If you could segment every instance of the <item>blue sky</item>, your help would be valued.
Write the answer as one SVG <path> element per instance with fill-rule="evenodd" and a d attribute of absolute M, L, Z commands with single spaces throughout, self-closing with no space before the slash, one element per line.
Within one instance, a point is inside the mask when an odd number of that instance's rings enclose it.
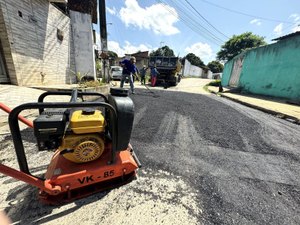
<path fill-rule="evenodd" d="M 130 54 L 139 51 L 151 51 L 165 45 L 174 50 L 176 56 L 182 57 L 189 53 L 193 53 L 202 59 L 205 64 L 215 59 L 216 54 L 227 40 L 234 35 L 238 35 L 248 31 L 264 37 L 267 43 L 272 43 L 271 39 L 285 35 L 296 31 L 300 31 L 300 0 L 253 0 L 249 1 L 233 0 L 106 0 L 106 14 L 108 38 L 108 50 L 115 51 L 121 58 L 125 53 Z M 99 46 L 99 24 L 94 26 L 97 32 L 97 42 Z"/>

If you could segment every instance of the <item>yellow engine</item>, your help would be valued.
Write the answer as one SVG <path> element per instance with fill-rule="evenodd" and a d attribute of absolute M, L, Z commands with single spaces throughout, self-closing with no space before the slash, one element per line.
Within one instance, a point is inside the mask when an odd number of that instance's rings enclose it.
<path fill-rule="evenodd" d="M 102 154 L 105 148 L 104 143 L 105 120 L 100 110 L 78 110 L 73 112 L 71 117 L 69 126 L 70 130 L 66 132 L 58 149 L 60 150 L 65 158 L 73 162 L 78 163 L 83 163 L 92 161 L 98 159 Z"/>

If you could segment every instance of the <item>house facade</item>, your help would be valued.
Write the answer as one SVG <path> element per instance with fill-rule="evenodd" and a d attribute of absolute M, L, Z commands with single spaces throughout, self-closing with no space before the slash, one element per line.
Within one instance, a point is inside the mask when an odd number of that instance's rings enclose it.
<path fill-rule="evenodd" d="M 79 58 L 86 58 L 93 63 L 83 72 L 92 74 L 94 77 L 94 52 L 92 38 L 92 22 L 91 15 L 84 12 L 71 10 L 79 4 L 83 4 L 83 1 L 75 2 L 64 0 L 0 0 L 0 83 L 10 83 L 15 85 L 24 86 L 55 84 L 64 84 L 73 83 L 76 79 L 76 75 L 79 71 L 80 66 L 77 62 Z M 88 49 L 80 55 L 76 49 L 82 43 L 89 43 Z M 78 23 L 85 20 L 84 25 Z"/>
<path fill-rule="evenodd" d="M 277 43 L 272 44 L 253 49 L 242 53 L 226 63 L 224 69 L 222 79 L 222 86 L 239 87 L 244 92 L 269 96 L 279 97 L 289 99 L 296 100 L 300 100 L 300 66 L 299 62 L 300 58 L 300 32 L 296 32 L 276 39 Z"/>

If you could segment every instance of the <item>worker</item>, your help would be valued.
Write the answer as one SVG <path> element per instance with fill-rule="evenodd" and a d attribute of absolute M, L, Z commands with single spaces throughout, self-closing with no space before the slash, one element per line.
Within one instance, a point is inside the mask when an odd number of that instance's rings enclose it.
<path fill-rule="evenodd" d="M 136 59 L 135 57 L 131 57 L 130 60 L 126 59 L 123 60 L 118 63 L 123 67 L 122 74 L 122 76 L 120 84 L 120 87 L 123 88 L 124 83 L 127 77 L 129 79 L 131 91 L 132 94 L 135 94 L 133 80 L 133 74 L 135 74 L 137 73 L 137 69 L 135 65 L 136 61 Z"/>
<path fill-rule="evenodd" d="M 144 64 L 142 69 L 140 69 L 141 83 L 143 85 L 145 85 L 145 80 L 146 72 L 148 68 L 146 68 L 146 64 L 145 66 Z"/>
<path fill-rule="evenodd" d="M 158 74 L 159 76 L 159 73 L 156 68 L 156 66 L 155 66 L 151 68 L 151 86 L 154 87 L 156 83 L 157 77 Z"/>

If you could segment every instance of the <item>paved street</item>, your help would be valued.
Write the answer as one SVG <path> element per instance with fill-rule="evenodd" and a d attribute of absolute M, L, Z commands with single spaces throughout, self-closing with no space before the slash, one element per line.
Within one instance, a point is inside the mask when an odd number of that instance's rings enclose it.
<path fill-rule="evenodd" d="M 140 170 L 138 179 L 124 186 L 58 207 L 41 205 L 36 196 L 36 189 L 1 175 L 0 205 L 14 222 L 18 224 L 157 224 L 287 224 L 300 224 L 300 129 L 297 125 L 217 96 L 208 94 L 203 95 L 199 87 L 199 94 L 173 91 L 179 87 L 164 89 L 160 87 L 152 88 L 137 88 L 136 94 L 131 96 L 135 104 L 135 119 L 131 142 L 144 167 Z M 26 129 L 22 131 L 29 163 L 38 175 L 45 170 L 52 153 L 36 152 L 35 141 L 30 130 Z M 17 167 L 10 136 L 1 135 L 0 161 L 4 164 Z"/>
<path fill-rule="evenodd" d="M 154 93 L 160 97 L 154 98 L 148 91 L 142 91 L 133 97 L 136 107 L 136 124 L 132 139 L 145 168 L 161 169 L 179 176 L 197 191 L 198 206 L 203 212 L 198 218 L 199 223 L 210 224 L 300 224 L 300 218 L 300 151 L 300 130 L 298 126 L 261 112 L 218 97 L 191 94 L 160 91 Z"/>

